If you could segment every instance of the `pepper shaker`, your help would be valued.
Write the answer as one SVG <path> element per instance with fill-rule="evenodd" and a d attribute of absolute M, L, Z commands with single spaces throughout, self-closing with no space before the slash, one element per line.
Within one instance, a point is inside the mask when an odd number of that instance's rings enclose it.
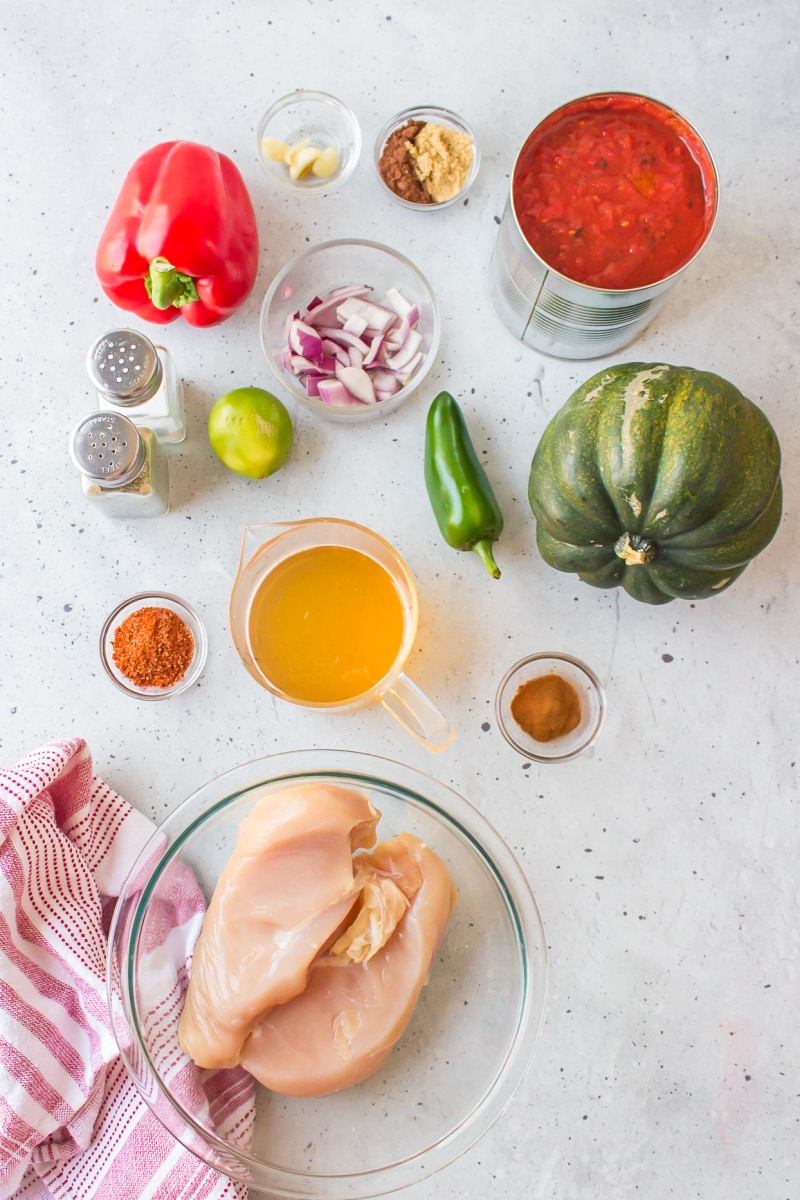
<path fill-rule="evenodd" d="M 116 412 L 96 412 L 83 419 L 73 431 L 70 443 L 70 456 L 81 474 L 81 487 L 85 497 L 101 507 L 109 516 L 120 517 L 156 516 L 166 513 L 169 507 L 169 468 L 167 454 L 150 428 L 136 425 L 126 417 Z"/>
<path fill-rule="evenodd" d="M 186 424 L 182 384 L 171 356 L 165 347 L 154 345 L 147 336 L 131 329 L 122 328 L 112 330 L 98 338 L 89 351 L 87 358 L 88 373 L 99 395 L 99 408 L 104 411 L 122 412 L 136 424 L 150 428 L 158 439 L 165 444 L 182 442 L 186 435 Z"/>

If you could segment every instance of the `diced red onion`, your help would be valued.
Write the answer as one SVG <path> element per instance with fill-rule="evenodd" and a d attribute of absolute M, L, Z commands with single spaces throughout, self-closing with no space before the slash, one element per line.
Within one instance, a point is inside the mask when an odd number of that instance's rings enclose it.
<path fill-rule="evenodd" d="M 386 345 L 398 348 L 403 345 L 408 334 L 410 327 L 405 320 L 394 327 L 390 328 L 385 335 Z"/>
<path fill-rule="evenodd" d="M 352 396 L 365 403 L 375 403 L 375 389 L 369 374 L 361 366 L 337 367 L 337 377 L 344 385 Z"/>
<path fill-rule="evenodd" d="M 416 354 L 420 347 L 422 342 L 422 337 L 417 330 L 409 330 L 407 335 L 405 341 L 396 353 L 386 359 L 388 365 L 391 369 L 398 370 L 407 366 L 407 365 Z"/>
<path fill-rule="evenodd" d="M 349 347 L 354 347 L 359 350 L 364 354 L 368 353 L 369 346 L 367 342 L 342 328 L 324 326 L 320 328 L 320 333 L 327 339 L 335 343 L 342 344 Z"/>
<path fill-rule="evenodd" d="M 297 319 L 292 322 L 289 333 L 289 345 L 296 354 L 302 355 L 312 360 L 316 360 L 322 356 L 322 339 L 318 331 L 314 329 L 301 320 Z"/>
<path fill-rule="evenodd" d="M 385 297 L 386 301 L 402 319 L 406 317 L 411 309 L 411 303 L 407 302 L 397 288 L 393 287 L 386 288 Z"/>
<path fill-rule="evenodd" d="M 410 362 L 398 371 L 397 376 L 402 386 L 404 386 L 409 382 L 422 360 L 423 355 L 420 350 Z"/>
<path fill-rule="evenodd" d="M 363 335 L 368 326 L 368 323 L 365 317 L 359 314 L 354 314 L 347 318 L 343 325 L 343 329 L 359 337 Z"/>
<path fill-rule="evenodd" d="M 353 398 L 349 394 L 344 384 L 337 379 L 317 380 L 318 396 L 326 403 L 338 406 L 349 406 Z"/>
<path fill-rule="evenodd" d="M 301 355 L 291 355 L 289 359 L 289 367 L 293 374 L 298 375 L 308 373 L 325 376 L 329 373 L 324 371 L 321 366 L 321 359 L 319 364 Z"/>
<path fill-rule="evenodd" d="M 312 309 L 305 314 L 305 319 L 308 324 L 317 327 L 326 323 L 328 319 L 334 316 L 338 305 L 341 302 L 335 297 L 321 301 Z"/>
<path fill-rule="evenodd" d="M 370 286 L 366 285 L 344 285 L 331 290 L 329 294 L 329 298 L 336 298 L 340 299 L 355 296 L 367 296 L 372 290 Z"/>
<path fill-rule="evenodd" d="M 383 335 L 376 335 L 373 339 L 365 356 L 362 365 L 365 367 L 372 365 L 375 361 L 383 345 Z"/>
<path fill-rule="evenodd" d="M 420 316 L 418 306 L 406 300 L 397 288 L 387 288 L 382 305 L 370 299 L 372 289 L 366 286 L 349 285 L 333 289 L 325 298 L 315 296 L 304 313 L 296 312 L 287 318 L 286 343 L 281 356 L 285 367 L 301 380 L 308 395 L 336 407 L 362 407 L 386 400 L 395 395 L 409 382 L 423 360 L 422 335 L 416 327 Z"/>
<path fill-rule="evenodd" d="M 372 375 L 373 383 L 377 393 L 379 391 L 388 395 L 392 395 L 401 389 L 396 373 L 385 370 L 376 370 Z"/>

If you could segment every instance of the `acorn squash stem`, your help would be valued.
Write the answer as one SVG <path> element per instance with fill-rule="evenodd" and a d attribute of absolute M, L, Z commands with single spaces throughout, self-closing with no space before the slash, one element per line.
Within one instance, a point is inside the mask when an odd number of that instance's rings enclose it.
<path fill-rule="evenodd" d="M 638 565 L 646 565 L 654 561 L 657 556 L 657 548 L 655 543 L 650 539 L 641 535 L 625 532 L 614 544 L 615 554 L 629 566 Z"/>

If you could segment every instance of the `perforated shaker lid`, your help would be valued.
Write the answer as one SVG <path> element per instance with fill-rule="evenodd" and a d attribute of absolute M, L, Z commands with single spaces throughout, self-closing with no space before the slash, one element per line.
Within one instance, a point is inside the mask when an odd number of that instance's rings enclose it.
<path fill-rule="evenodd" d="M 135 478 L 146 463 L 146 447 L 135 425 L 122 414 L 110 412 L 97 412 L 83 419 L 73 431 L 70 443 L 70 453 L 73 463 L 83 475 L 94 480 L 101 486 L 122 485 Z"/>
<path fill-rule="evenodd" d="M 87 358 L 87 368 L 91 379 L 97 389 L 112 403 L 124 406 L 133 406 L 148 400 L 156 393 L 162 382 L 163 368 L 154 344 L 144 335 L 126 327 L 110 331 L 98 338 L 89 351 Z"/>

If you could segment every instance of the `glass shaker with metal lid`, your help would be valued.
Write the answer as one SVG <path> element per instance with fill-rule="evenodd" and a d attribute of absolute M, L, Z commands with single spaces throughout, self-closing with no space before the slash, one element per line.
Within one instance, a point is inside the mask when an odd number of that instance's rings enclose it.
<path fill-rule="evenodd" d="M 99 338 L 88 351 L 87 364 L 89 375 L 98 393 L 102 410 L 122 412 L 137 425 L 147 425 L 162 443 L 177 443 L 184 440 L 186 433 L 186 425 L 182 384 L 171 356 L 165 347 L 155 345 L 143 334 L 128 328 L 113 329 Z"/>
<path fill-rule="evenodd" d="M 120 517 L 155 516 L 168 512 L 169 504 L 169 468 L 167 454 L 150 428 L 136 426 L 122 414 L 111 412 L 96 412 L 83 419 L 73 431 L 70 442 L 70 454 L 73 462 L 81 474 L 81 485 L 84 496 L 99 505 L 109 516 Z"/>

